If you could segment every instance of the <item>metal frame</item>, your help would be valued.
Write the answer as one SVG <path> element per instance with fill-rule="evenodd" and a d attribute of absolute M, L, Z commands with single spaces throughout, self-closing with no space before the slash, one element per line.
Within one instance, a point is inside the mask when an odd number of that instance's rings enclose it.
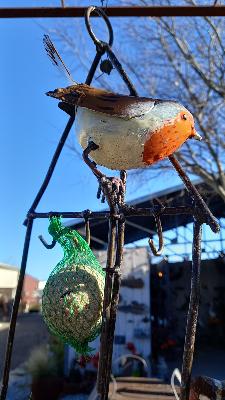
<path fill-rule="evenodd" d="M 109 7 L 103 9 L 106 11 L 108 17 L 163 17 L 167 16 L 174 17 L 188 17 L 193 16 L 197 17 L 216 16 L 225 16 L 225 6 L 215 5 L 217 6 L 159 6 L 137 7 Z M 68 7 L 38 7 L 4 8 L 0 8 L 0 18 L 72 18 L 70 17 L 77 18 L 84 17 L 87 9 L 86 7 Z M 94 18 L 98 13 L 93 13 Z"/>
<path fill-rule="evenodd" d="M 5 363 L 0 400 L 6 400 L 11 359 L 18 311 L 25 273 L 34 218 L 47 218 L 58 215 L 64 218 L 84 218 L 86 223 L 86 232 L 87 240 L 90 240 L 89 218 L 107 218 L 109 222 L 109 234 L 106 271 L 103 311 L 103 317 L 97 387 L 100 400 L 107 400 L 111 369 L 112 355 L 117 306 L 119 297 L 120 277 L 120 268 L 123 256 L 125 221 L 127 216 L 152 216 L 156 220 L 160 246 L 159 250 L 155 250 L 153 242 L 151 247 L 156 253 L 161 251 L 163 244 L 163 236 L 160 227 L 160 215 L 178 215 L 183 213 L 192 214 L 194 219 L 193 252 L 191 287 L 190 303 L 187 320 L 186 334 L 183 357 L 182 376 L 180 400 L 189 400 L 190 384 L 199 301 L 200 273 L 201 245 L 201 228 L 203 223 L 209 224 L 213 232 L 219 232 L 219 225 L 196 189 L 191 182 L 174 156 L 169 157 L 170 161 L 181 178 L 193 201 L 193 206 L 167 207 L 160 205 L 144 209 L 126 205 L 124 201 L 126 186 L 126 171 L 121 171 L 119 192 L 116 193 L 112 178 L 108 178 L 99 171 L 96 165 L 89 157 L 90 152 L 97 148 L 92 142 L 83 153 L 84 160 L 91 169 L 99 182 L 101 190 L 109 205 L 109 211 L 95 212 L 88 210 L 81 212 L 36 212 L 37 207 L 48 186 L 58 160 L 75 118 L 75 111 L 71 109 L 69 120 L 63 133 L 51 162 L 45 178 L 29 210 L 25 221 L 26 233 L 18 284 L 12 312 L 5 359 Z M 130 95 L 137 95 L 136 91 L 111 48 L 113 41 L 113 31 L 107 16 L 102 9 L 93 6 L 88 8 L 85 15 L 87 29 L 96 46 L 96 54 L 85 83 L 90 85 L 102 55 L 107 52 L 108 57 L 121 76 L 130 91 Z M 89 18 L 92 13 L 96 13 L 104 19 L 109 29 L 110 36 L 109 43 L 99 41 L 92 32 Z M 47 245 L 42 238 L 43 245 L 51 248 L 55 244 Z M 61 103 L 60 108 L 65 107 Z M 214 8 L 210 7 L 212 13 Z"/>

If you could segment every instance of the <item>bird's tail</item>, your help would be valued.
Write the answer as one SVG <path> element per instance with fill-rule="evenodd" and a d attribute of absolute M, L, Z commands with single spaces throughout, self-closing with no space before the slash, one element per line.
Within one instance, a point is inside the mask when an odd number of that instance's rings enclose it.
<path fill-rule="evenodd" d="M 43 40 L 44 46 L 48 56 L 53 64 L 54 65 L 64 74 L 71 84 L 76 84 L 76 82 L 74 81 L 72 76 L 69 70 L 63 60 L 52 41 L 49 36 L 45 34 L 43 38 Z"/>

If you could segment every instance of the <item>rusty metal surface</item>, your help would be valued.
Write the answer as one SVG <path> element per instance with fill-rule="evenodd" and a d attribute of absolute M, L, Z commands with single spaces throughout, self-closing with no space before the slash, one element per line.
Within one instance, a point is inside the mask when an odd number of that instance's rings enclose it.
<path fill-rule="evenodd" d="M 189 396 L 191 376 L 191 372 L 192 368 L 195 342 L 196 330 L 198 318 L 199 305 L 200 299 L 200 277 L 201 255 L 202 224 L 197 220 L 194 221 L 193 235 L 192 258 L 192 267 L 191 286 L 191 290 L 189 306 L 187 320 L 185 342 L 184 346 L 183 359 L 181 378 L 180 400 L 188 400 Z"/>
<path fill-rule="evenodd" d="M 218 6 L 163 6 L 155 7 L 157 6 L 139 7 L 107 7 L 106 13 L 108 17 L 153 17 L 174 16 L 178 17 L 181 16 L 185 17 L 202 16 L 225 16 L 225 6 L 216 5 Z M 0 8 L 0 18 L 72 18 L 84 18 L 87 7 L 31 7 L 11 8 L 7 7 L 8 8 Z M 92 15 L 96 17 L 97 13 Z"/>

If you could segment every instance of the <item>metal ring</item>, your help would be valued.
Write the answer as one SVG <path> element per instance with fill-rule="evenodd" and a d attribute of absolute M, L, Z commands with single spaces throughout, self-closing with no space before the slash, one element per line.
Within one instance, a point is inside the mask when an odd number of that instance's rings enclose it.
<path fill-rule="evenodd" d="M 98 46 L 103 47 L 101 46 L 105 43 L 104 42 L 98 39 L 95 35 L 91 27 L 90 20 L 91 13 L 95 12 L 96 13 L 101 17 L 103 18 L 107 26 L 109 34 L 109 40 L 108 45 L 111 47 L 113 43 L 113 30 L 110 22 L 107 16 L 103 10 L 102 9 L 95 6 L 89 6 L 85 14 L 85 23 L 89 34 L 96 46 Z"/>

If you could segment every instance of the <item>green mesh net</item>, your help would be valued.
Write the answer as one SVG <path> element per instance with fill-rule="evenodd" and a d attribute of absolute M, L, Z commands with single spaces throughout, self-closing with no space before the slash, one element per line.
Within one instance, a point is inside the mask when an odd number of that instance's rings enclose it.
<path fill-rule="evenodd" d="M 92 341 L 99 335 L 101 327 L 101 318 L 103 302 L 105 274 L 96 258 L 87 243 L 76 231 L 62 225 L 60 218 L 56 217 L 50 218 L 49 232 L 53 238 L 62 246 L 64 253 L 64 257 L 56 266 L 50 275 L 45 286 L 42 299 L 42 311 L 44 319 L 51 332 L 59 337 L 65 342 L 71 345 L 81 354 L 86 355 L 92 350 L 87 344 Z"/>

